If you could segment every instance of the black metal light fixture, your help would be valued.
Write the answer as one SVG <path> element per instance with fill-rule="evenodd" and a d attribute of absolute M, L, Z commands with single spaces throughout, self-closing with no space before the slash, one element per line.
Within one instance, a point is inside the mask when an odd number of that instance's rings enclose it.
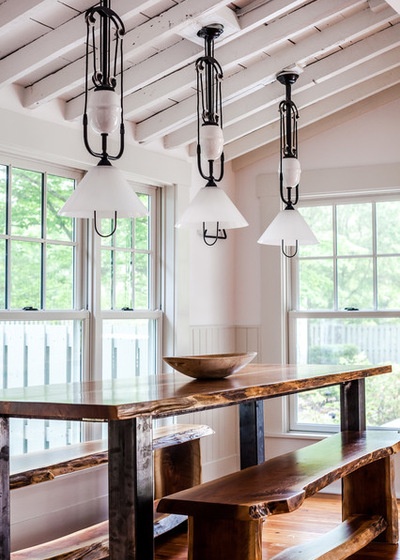
<path fill-rule="evenodd" d="M 218 240 L 227 238 L 226 229 L 238 228 L 248 226 L 247 222 L 223 190 L 217 186 L 224 176 L 224 152 L 222 102 L 222 88 L 223 72 L 220 65 L 214 56 L 214 41 L 224 32 L 221 24 L 217 23 L 204 27 L 198 32 L 198 36 L 204 39 L 205 49 L 204 56 L 198 58 L 195 65 L 197 80 L 197 165 L 200 176 L 207 181 L 205 187 L 201 188 L 178 222 L 176 227 L 202 224 L 202 233 L 204 242 L 210 246 L 214 245 Z M 215 231 L 210 233 L 208 227 L 210 223 L 214 225 Z"/>
<path fill-rule="evenodd" d="M 285 99 L 279 103 L 280 125 L 280 158 L 279 171 L 280 197 L 285 207 L 270 224 L 258 241 L 260 244 L 281 245 L 282 253 L 289 258 L 296 256 L 300 244 L 307 245 L 319 243 L 317 239 L 299 212 L 294 208 L 299 199 L 299 185 L 301 173 L 300 163 L 298 159 L 298 135 L 297 122 L 299 115 L 297 108 L 291 97 L 291 88 L 298 78 L 298 73 L 293 71 L 283 71 L 277 75 L 277 80 L 285 86 Z M 290 253 L 284 248 L 288 246 L 295 246 L 294 252 Z"/>
<path fill-rule="evenodd" d="M 147 210 L 129 184 L 120 170 L 111 165 L 111 161 L 117 160 L 123 155 L 125 130 L 123 108 L 123 38 L 125 34 L 125 28 L 121 18 L 110 8 L 110 0 L 101 0 L 100 4 L 90 8 L 85 12 L 86 30 L 85 85 L 83 125 L 83 138 L 86 149 L 92 156 L 99 159 L 98 165 L 88 171 L 71 196 L 60 210 L 59 214 L 71 217 L 89 218 L 93 217 L 95 231 L 102 237 L 109 237 L 117 230 L 117 217 L 139 217 L 147 214 Z M 113 218 L 114 222 L 111 232 L 105 235 L 100 232 L 98 226 L 98 218 Z M 119 145 L 114 154 L 109 148 L 110 135 L 117 131 L 119 136 Z M 93 141 L 90 137 L 90 128 L 96 133 L 98 147 L 92 148 Z M 90 89 L 90 73 L 93 88 Z M 92 71 L 88 70 L 92 61 Z M 118 58 L 120 71 L 118 76 Z"/>

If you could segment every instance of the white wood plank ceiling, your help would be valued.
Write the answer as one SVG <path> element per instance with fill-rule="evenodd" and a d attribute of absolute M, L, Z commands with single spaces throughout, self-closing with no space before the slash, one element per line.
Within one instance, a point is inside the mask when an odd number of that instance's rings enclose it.
<path fill-rule="evenodd" d="M 225 155 L 229 161 L 277 140 L 278 133 L 278 104 L 284 95 L 284 88 L 275 78 L 282 69 L 295 67 L 301 71 L 292 93 L 300 113 L 299 128 L 336 115 L 368 98 L 370 103 L 382 103 L 383 93 L 389 99 L 400 95 L 400 0 L 220 0 L 113 0 L 111 6 L 123 20 L 127 31 L 124 42 L 125 62 L 125 117 L 132 141 L 167 151 L 176 150 L 192 155 L 196 136 L 195 59 L 203 53 L 203 46 L 196 33 L 206 23 L 222 23 L 226 29 L 215 45 L 215 55 L 225 71 L 223 84 Z M 67 122 L 81 119 L 83 106 L 85 34 L 84 11 L 93 4 L 94 0 L 0 0 L 0 107 L 1 89 L 13 87 L 22 106 L 33 111 L 52 102 L 61 104 L 63 117 Z"/>

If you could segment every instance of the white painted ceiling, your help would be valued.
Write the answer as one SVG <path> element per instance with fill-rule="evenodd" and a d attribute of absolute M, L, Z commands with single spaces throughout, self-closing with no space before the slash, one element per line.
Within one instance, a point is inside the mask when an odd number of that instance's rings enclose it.
<path fill-rule="evenodd" d="M 300 113 L 299 128 L 309 127 L 318 122 L 331 122 L 368 100 L 369 107 L 400 96 L 400 0 L 235 0 L 112 0 L 111 7 L 123 20 L 127 31 L 124 41 L 124 105 L 126 125 L 134 142 L 157 147 L 172 153 L 176 150 L 192 155 L 196 138 L 195 59 L 203 54 L 203 44 L 198 42 L 197 29 L 208 23 L 224 23 L 225 31 L 215 44 L 215 56 L 224 70 L 223 86 L 225 154 L 227 160 L 232 160 L 275 141 L 278 136 L 278 103 L 284 96 L 284 88 L 275 78 L 282 69 L 295 67 L 301 71 L 292 93 Z M 37 111 L 57 103 L 61 108 L 59 118 L 71 122 L 82 118 L 83 104 L 84 62 L 86 28 L 83 11 L 94 4 L 93 0 L 0 0 L 0 107 L 3 87 L 15 91 L 22 107 Z"/>

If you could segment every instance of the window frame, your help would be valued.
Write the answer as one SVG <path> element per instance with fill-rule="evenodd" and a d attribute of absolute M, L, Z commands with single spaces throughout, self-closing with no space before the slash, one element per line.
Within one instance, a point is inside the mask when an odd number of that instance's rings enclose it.
<path fill-rule="evenodd" d="M 75 255 L 73 267 L 75 276 L 73 300 L 75 308 L 62 310 L 46 310 L 0 309 L 0 321 L 37 322 L 76 320 L 82 322 L 82 351 L 80 367 L 81 367 L 82 382 L 101 379 L 102 369 L 102 321 L 109 319 L 147 318 L 155 322 L 156 339 L 154 345 L 156 353 L 155 360 L 156 373 L 160 372 L 163 336 L 162 330 L 164 313 L 161 308 L 161 281 L 162 277 L 160 248 L 161 230 L 160 220 L 162 188 L 130 182 L 136 191 L 148 194 L 152 197 L 150 224 L 151 248 L 149 260 L 149 308 L 131 311 L 109 310 L 101 310 L 101 238 L 95 233 L 88 220 L 75 219 Z M 47 175 L 54 175 L 78 181 L 82 178 L 83 172 L 64 166 L 60 166 L 20 157 L 12 157 L 0 152 L 0 163 L 9 169 L 18 168 Z M 96 426 L 89 423 L 81 423 L 81 441 L 102 437 L 101 426 Z M 46 211 L 42 213 L 42 232 L 45 227 Z M 43 244 L 47 241 L 35 237 L 34 241 Z M 6 238 L 13 238 L 9 228 Z M 41 283 L 45 282 L 42 268 Z M 8 276 L 13 272 L 8 268 Z M 11 220 L 9 214 L 6 219 Z M 45 194 L 42 206 L 45 202 Z"/>
<path fill-rule="evenodd" d="M 334 310 L 305 310 L 299 309 L 299 261 L 296 256 L 287 268 L 289 295 L 288 296 L 287 323 L 288 341 L 288 357 L 289 363 L 296 363 L 296 344 L 297 338 L 296 325 L 298 319 L 306 319 L 319 318 L 323 319 L 358 318 L 400 318 L 400 309 L 382 310 L 377 310 L 377 261 L 378 257 L 376 239 L 376 208 L 374 205 L 372 223 L 373 231 L 372 252 L 371 257 L 373 261 L 373 296 L 374 306 L 371 310 L 347 311 L 338 309 L 337 268 L 337 261 L 343 257 L 338 257 L 335 249 L 332 256 L 326 258 L 334 261 Z M 303 200 L 299 206 L 311 206 L 353 204 L 400 201 L 400 193 L 393 193 L 379 194 L 375 193 L 346 196 L 315 197 Z M 297 416 L 298 395 L 293 395 L 288 398 L 287 415 L 287 432 L 294 433 L 302 433 L 319 434 L 335 432 L 339 430 L 339 426 L 324 424 L 309 424 L 299 422 Z M 335 232 L 337 222 L 335 218 L 333 226 Z M 391 253 L 391 255 L 400 255 Z"/>

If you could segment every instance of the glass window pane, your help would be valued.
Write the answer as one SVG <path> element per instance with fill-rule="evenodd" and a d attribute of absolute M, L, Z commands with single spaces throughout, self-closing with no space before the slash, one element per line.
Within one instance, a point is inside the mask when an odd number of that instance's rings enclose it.
<path fill-rule="evenodd" d="M 299 208 L 299 211 L 306 221 L 309 226 L 316 236 L 319 242 L 317 245 L 300 245 L 300 257 L 306 257 L 310 256 L 314 257 L 327 256 L 333 256 L 333 210 L 332 206 L 317 206 L 315 207 L 304 207 Z"/>
<path fill-rule="evenodd" d="M 103 218 L 97 222 L 97 226 L 100 232 L 104 235 L 108 235 L 109 232 L 113 231 L 114 227 L 114 221 L 113 219 Z M 114 244 L 113 243 L 115 235 L 114 233 L 114 235 L 101 238 L 101 242 L 103 246 L 109 247 Z"/>
<path fill-rule="evenodd" d="M 378 309 L 383 310 L 396 309 L 400 309 L 400 292 L 399 288 L 400 268 L 400 257 L 378 257 L 377 260 L 378 288 Z"/>
<path fill-rule="evenodd" d="M 386 202 L 377 202 L 376 207 L 377 235 L 377 250 L 378 254 L 396 253 L 400 253 L 400 230 L 399 225 L 400 205 L 400 201 L 390 201 Z"/>
<path fill-rule="evenodd" d="M 69 246 L 47 244 L 46 275 L 46 309 L 74 309 L 73 297 L 74 293 L 74 248 Z"/>
<path fill-rule="evenodd" d="M 150 249 L 150 220 L 149 216 L 143 216 L 135 220 L 135 249 L 146 250 Z M 138 194 L 139 198 L 144 205 L 149 209 L 150 199 L 149 195 L 142 194 Z"/>
<path fill-rule="evenodd" d="M 42 174 L 37 172 L 21 169 L 14 168 L 12 171 L 12 191 L 11 214 L 11 231 L 12 235 L 40 238 L 42 237 Z"/>
<path fill-rule="evenodd" d="M 346 308 L 369 309 L 374 309 L 373 278 L 373 262 L 372 258 L 348 258 L 338 260 L 337 266 L 338 272 L 338 309 L 342 310 Z"/>
<path fill-rule="evenodd" d="M 0 165 L 0 235 L 4 235 L 6 232 L 6 214 L 7 192 L 8 168 L 4 165 Z"/>
<path fill-rule="evenodd" d="M 114 252 L 109 250 L 103 250 L 101 256 L 101 305 L 102 309 L 113 309 L 113 275 L 114 265 L 113 261 L 114 257 Z"/>
<path fill-rule="evenodd" d="M 337 206 L 337 252 L 339 256 L 348 255 L 359 255 L 372 254 L 372 241 L 373 237 L 372 218 L 372 204 L 367 203 L 355 204 L 341 205 Z"/>
<path fill-rule="evenodd" d="M 112 241 L 113 247 L 124 248 L 129 249 L 133 247 L 133 231 L 132 233 L 133 225 L 133 221 L 130 219 L 118 219 L 117 229 L 113 237 Z"/>
<path fill-rule="evenodd" d="M 147 319 L 123 319 L 119 320 L 103 320 L 103 379 L 120 378 L 130 378 L 141 375 L 146 377 L 149 375 L 155 375 L 156 371 L 155 367 L 156 321 Z"/>
<path fill-rule="evenodd" d="M 53 175 L 47 175 L 47 219 L 46 223 L 47 229 L 47 239 L 56 240 L 73 241 L 74 231 L 73 225 L 74 223 L 73 219 L 59 216 L 58 212 L 62 206 L 73 192 L 75 180 Z"/>
<path fill-rule="evenodd" d="M 136 254 L 135 259 L 135 271 L 134 275 L 135 289 L 135 298 L 134 305 L 135 309 L 148 309 L 150 304 L 149 299 L 149 254 Z"/>
<path fill-rule="evenodd" d="M 81 358 L 83 325 L 81 320 L 62 320 L 58 321 L 0 322 L 0 359 L 1 371 L 0 382 L 3 388 L 30 386 L 82 380 Z M 53 447 L 80 442 L 80 422 L 43 421 L 23 419 L 12 419 L 10 426 L 12 434 L 11 441 L 11 454 L 18 454 L 41 450 Z"/>
<path fill-rule="evenodd" d="M 339 319 L 325 318 L 321 319 L 297 319 L 296 324 L 296 363 L 377 365 L 390 362 L 395 373 L 366 380 L 367 422 L 369 426 L 379 426 L 398 421 L 395 425 L 400 427 L 400 357 L 400 318 L 363 318 Z M 328 388 L 298 395 L 298 423 L 339 424 L 340 403 L 339 390 Z"/>
<path fill-rule="evenodd" d="M 41 244 L 33 242 L 25 242 L 12 240 L 10 243 L 11 252 L 10 297 L 10 305 L 11 309 L 21 309 L 24 307 L 29 306 L 40 309 L 41 305 Z"/>
<path fill-rule="evenodd" d="M 133 306 L 132 290 L 133 284 L 132 275 L 133 271 L 132 262 L 132 252 L 116 251 L 115 258 L 116 263 L 115 272 L 115 308 L 120 309 L 124 307 L 132 308 Z"/>
<path fill-rule="evenodd" d="M 334 306 L 334 283 L 333 262 L 329 259 L 308 260 L 300 261 L 299 266 L 299 286 L 300 302 L 299 300 L 300 309 L 327 310 L 332 310 Z"/>

